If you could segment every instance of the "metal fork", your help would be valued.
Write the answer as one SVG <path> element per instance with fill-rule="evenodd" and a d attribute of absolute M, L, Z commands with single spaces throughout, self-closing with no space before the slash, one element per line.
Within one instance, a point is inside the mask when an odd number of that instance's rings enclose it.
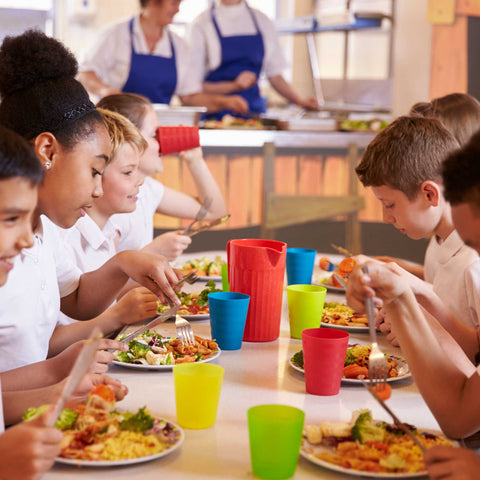
<path fill-rule="evenodd" d="M 203 219 L 205 217 L 209 210 L 213 199 L 212 197 L 206 197 L 200 207 L 195 217 L 182 233 L 183 235 L 187 235 L 191 230 L 194 224 L 199 221 Z"/>
<path fill-rule="evenodd" d="M 181 340 L 183 345 L 188 346 L 195 346 L 195 340 L 193 330 L 189 322 L 182 317 L 176 314 L 175 321 L 175 325 L 176 331 Z"/>
<path fill-rule="evenodd" d="M 199 278 L 196 274 L 197 270 L 195 270 L 191 272 L 182 277 L 173 287 L 174 289 L 179 287 L 183 285 L 183 283 L 193 284 L 197 282 Z"/>
<path fill-rule="evenodd" d="M 378 346 L 377 342 L 377 338 L 375 318 L 375 309 L 373 299 L 370 297 L 365 297 L 366 314 L 368 319 L 370 340 L 371 344 L 371 352 L 369 356 L 369 365 L 368 369 L 369 373 L 370 385 L 374 388 L 378 382 L 378 389 L 382 390 L 386 388 L 386 383 L 388 375 L 388 367 L 386 359 L 383 353 Z M 369 274 L 368 266 L 364 265 L 361 270 L 366 274 Z"/>

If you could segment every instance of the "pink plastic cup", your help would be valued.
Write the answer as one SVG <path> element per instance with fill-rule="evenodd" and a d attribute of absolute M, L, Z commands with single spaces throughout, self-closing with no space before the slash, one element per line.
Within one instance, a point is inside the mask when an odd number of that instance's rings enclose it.
<path fill-rule="evenodd" d="M 243 293 L 250 296 L 250 303 L 243 337 L 243 341 L 260 342 L 272 341 L 279 338 L 286 255 L 287 243 L 271 240 L 249 239 L 229 240 L 227 247 L 228 269 L 228 276 L 231 292 Z"/>
<path fill-rule="evenodd" d="M 165 155 L 195 148 L 200 146 L 199 134 L 199 130 L 198 126 L 158 126 L 156 133 L 157 139 L 159 143 L 161 155 Z"/>
<path fill-rule="evenodd" d="M 338 394 L 342 378 L 345 358 L 349 337 L 348 333 L 340 330 L 325 328 L 313 328 L 302 331 L 302 338 L 306 387 L 307 393 L 326 396 Z"/>

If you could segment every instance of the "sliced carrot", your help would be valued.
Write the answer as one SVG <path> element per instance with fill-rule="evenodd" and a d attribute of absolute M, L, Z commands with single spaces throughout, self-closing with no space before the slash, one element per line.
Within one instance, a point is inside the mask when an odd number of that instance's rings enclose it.
<path fill-rule="evenodd" d="M 350 274 L 353 270 L 356 264 L 356 262 L 353 258 L 349 257 L 343 259 L 338 266 L 338 270 L 341 275 L 344 276 Z"/>
<path fill-rule="evenodd" d="M 384 384 L 381 384 L 377 383 L 374 388 L 375 393 L 383 400 L 388 400 L 391 396 L 392 392 L 392 388 L 391 387 L 388 383 Z"/>
<path fill-rule="evenodd" d="M 343 286 L 339 283 L 335 277 L 336 276 L 332 274 L 331 279 L 332 280 L 332 284 L 337 287 L 343 288 Z M 340 277 L 347 279 L 343 276 L 345 275 L 340 275 L 340 272 L 337 272 L 337 275 L 342 276 Z"/>
<path fill-rule="evenodd" d="M 344 367 L 343 371 L 343 375 L 345 378 L 354 379 L 367 379 L 368 377 L 368 369 L 365 367 L 360 366 L 356 364 L 352 364 Z"/>

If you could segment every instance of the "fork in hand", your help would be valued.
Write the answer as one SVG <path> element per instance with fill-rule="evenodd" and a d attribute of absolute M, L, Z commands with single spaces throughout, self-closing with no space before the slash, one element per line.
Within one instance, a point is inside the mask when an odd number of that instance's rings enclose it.
<path fill-rule="evenodd" d="M 365 297 L 365 303 L 366 311 L 369 327 L 369 331 L 371 346 L 371 352 L 368 359 L 369 364 L 368 371 L 371 387 L 375 388 L 378 382 L 377 390 L 382 390 L 386 388 L 386 383 L 388 375 L 388 365 L 385 356 L 378 346 L 375 319 L 375 309 L 373 299 L 370 297 Z M 362 268 L 363 273 L 368 274 L 368 268 L 365 264 Z"/>

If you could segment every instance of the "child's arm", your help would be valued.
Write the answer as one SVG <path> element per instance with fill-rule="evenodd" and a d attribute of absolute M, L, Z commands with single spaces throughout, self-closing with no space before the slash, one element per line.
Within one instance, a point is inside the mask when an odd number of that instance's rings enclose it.
<path fill-rule="evenodd" d="M 475 451 L 464 448 L 459 448 L 443 446 L 437 446 L 427 450 L 424 458 L 427 471 L 431 480 L 453 480 L 457 479 L 474 480 L 480 478 L 480 459 Z"/>
<path fill-rule="evenodd" d="M 97 270 L 83 274 L 80 278 L 79 285 L 75 291 L 61 299 L 61 311 L 70 317 L 83 320 L 95 317 L 104 311 L 115 299 L 118 293 L 125 284 L 129 277 L 153 292 L 163 301 L 167 295 L 176 305 L 179 301 L 172 287 L 178 280 L 177 276 L 165 257 L 130 250 L 126 250 L 115 255 Z"/>
<path fill-rule="evenodd" d="M 156 212 L 181 218 L 194 218 L 201 204 L 206 197 L 212 197 L 212 203 L 205 219 L 214 219 L 223 216 L 227 213 L 226 206 L 222 194 L 203 157 L 202 149 L 200 147 L 180 153 L 180 156 L 187 165 L 192 175 L 198 194 L 199 202 L 185 193 L 171 189 L 166 187 L 161 201 Z"/>
<path fill-rule="evenodd" d="M 369 263 L 369 275 L 362 274 L 361 265 L 357 265 L 349 278 L 347 293 L 348 305 L 357 311 L 364 311 L 364 295 L 379 297 L 383 301 L 385 309 L 419 390 L 445 434 L 453 438 L 461 438 L 478 430 L 480 426 L 480 407 L 478 400 L 480 393 L 480 375 L 476 372 L 469 376 L 456 365 L 445 351 L 422 312 L 408 283 L 398 275 L 381 264 Z"/>
<path fill-rule="evenodd" d="M 60 452 L 60 443 L 63 437 L 62 433 L 55 428 L 48 428 L 44 426 L 45 416 L 44 416 L 28 422 L 23 422 L 9 429 L 0 435 L 0 470 L 2 480 L 33 480 L 41 478 L 46 471 L 50 469 Z"/>
<path fill-rule="evenodd" d="M 73 344 L 59 354 L 46 360 L 0 373 L 2 388 L 3 392 L 41 388 L 55 384 L 64 379 L 69 373 L 83 345 L 83 340 Z M 128 348 L 125 343 L 119 342 L 109 339 L 101 339 L 98 350 L 90 368 L 90 372 L 95 373 L 103 373 L 108 370 L 108 366 L 113 359 L 113 355 L 109 350 L 127 350 Z"/>
<path fill-rule="evenodd" d="M 423 280 L 424 280 L 424 269 L 423 265 L 412 265 L 412 264 L 393 257 L 387 256 L 376 256 L 375 259 L 381 261 L 385 263 L 395 263 L 408 272 L 414 275 Z"/>
<path fill-rule="evenodd" d="M 58 354 L 75 342 L 88 338 L 95 327 L 98 327 L 105 337 L 126 325 L 136 323 L 154 317 L 156 313 L 158 298 L 149 290 L 143 287 L 138 287 L 130 290 L 114 305 L 97 317 L 91 320 L 81 321 L 66 325 L 56 327 L 50 340 L 48 356 L 51 357 Z"/>

